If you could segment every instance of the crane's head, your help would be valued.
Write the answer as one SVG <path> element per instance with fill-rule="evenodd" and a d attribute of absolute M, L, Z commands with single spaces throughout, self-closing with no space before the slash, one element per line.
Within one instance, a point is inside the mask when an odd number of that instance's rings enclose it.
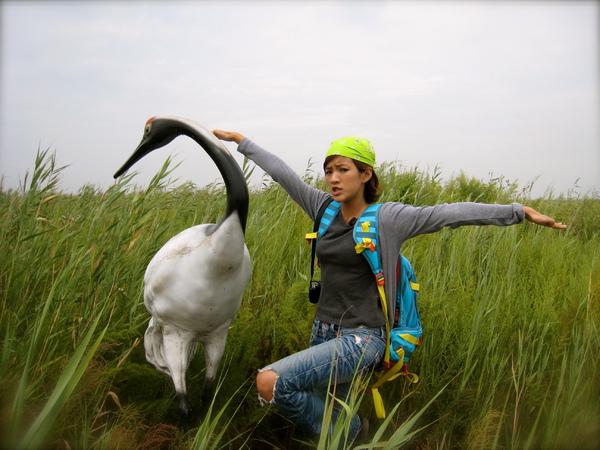
<path fill-rule="evenodd" d="M 169 143 L 180 134 L 172 120 L 167 118 L 151 117 L 146 123 L 142 140 L 134 152 L 121 168 L 114 174 L 114 179 L 122 175 L 139 160 L 152 151 L 161 148 Z"/>

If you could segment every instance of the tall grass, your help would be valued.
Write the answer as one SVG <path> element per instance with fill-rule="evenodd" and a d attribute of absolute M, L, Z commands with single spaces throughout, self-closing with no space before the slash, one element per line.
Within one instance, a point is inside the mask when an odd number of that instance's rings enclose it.
<path fill-rule="evenodd" d="M 135 188 L 135 174 L 125 176 L 104 192 L 88 184 L 74 195 L 60 192 L 60 169 L 49 151 L 40 151 L 32 171 L 17 190 L 0 189 L 0 430 L 3 447 L 140 448 L 154 447 L 191 448 L 304 448 L 303 439 L 295 434 L 293 425 L 272 410 L 258 407 L 253 381 L 256 369 L 306 346 L 315 309 L 307 300 L 309 248 L 302 237 L 312 224 L 280 188 L 265 178 L 261 186 L 253 188 L 246 236 L 255 269 L 236 322 L 231 327 L 217 395 L 208 418 L 187 434 L 180 425 L 171 381 L 146 364 L 141 341 L 148 318 L 141 298 L 143 271 L 154 253 L 174 234 L 194 224 L 217 221 L 225 205 L 225 191 L 219 182 L 200 187 L 189 184 L 178 185 L 170 178 L 174 164 L 168 159 L 147 188 Z M 500 178 L 481 181 L 462 174 L 444 181 L 437 170 L 407 169 L 389 162 L 377 171 L 386 191 L 381 201 L 400 201 L 417 205 L 456 201 L 524 202 L 569 224 L 564 233 L 527 224 L 506 228 L 470 227 L 418 237 L 407 244 L 403 252 L 415 265 L 421 286 L 420 308 L 425 331 L 423 344 L 410 361 L 422 381 L 412 386 L 399 379 L 380 388 L 390 414 L 384 423 L 376 420 L 369 395 L 358 394 L 343 408 L 371 417 L 371 441 L 360 448 L 409 446 L 415 448 L 592 448 L 600 446 L 600 330 L 600 200 L 596 194 L 528 199 L 529 190 Z M 200 402 L 204 363 L 199 355 L 188 371 L 191 404 Z M 347 425 L 341 423 L 335 436 L 324 436 L 314 447 L 346 448 Z M 304 178 L 318 186 L 323 181 L 309 169 Z M 243 167 L 249 177 L 252 164 Z"/>

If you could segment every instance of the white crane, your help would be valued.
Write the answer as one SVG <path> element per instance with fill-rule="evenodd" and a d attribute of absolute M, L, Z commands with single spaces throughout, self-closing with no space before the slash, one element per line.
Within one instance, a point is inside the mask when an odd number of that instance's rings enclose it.
<path fill-rule="evenodd" d="M 206 370 L 202 401 L 206 405 L 211 399 L 218 366 L 225 348 L 228 331 L 241 305 L 243 294 L 251 276 L 251 261 L 244 239 L 244 235 L 248 210 L 248 189 L 241 169 L 224 145 L 211 132 L 192 120 L 176 116 L 152 117 L 146 124 L 143 138 L 138 147 L 127 161 L 113 176 L 117 178 L 148 153 L 164 146 L 180 135 L 187 135 L 202 146 L 219 168 L 227 189 L 227 206 L 223 216 L 217 224 L 203 224 L 186 229 L 169 240 L 156 254 L 148 265 L 144 279 L 144 303 L 151 316 L 144 340 L 147 360 L 159 370 L 172 378 L 179 402 L 179 408 L 187 424 L 191 422 L 192 410 L 187 400 L 186 373 L 189 363 L 194 356 L 199 342 L 203 343 L 206 365 Z"/>

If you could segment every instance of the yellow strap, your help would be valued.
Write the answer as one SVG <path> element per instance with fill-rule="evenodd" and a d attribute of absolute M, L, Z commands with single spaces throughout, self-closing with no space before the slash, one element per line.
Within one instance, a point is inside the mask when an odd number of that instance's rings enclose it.
<path fill-rule="evenodd" d="M 318 233 L 319 232 L 311 232 L 313 233 L 308 233 L 305 235 L 305 239 L 310 240 L 317 239 Z"/>
<path fill-rule="evenodd" d="M 357 254 L 359 254 L 368 249 L 371 250 L 372 246 L 371 241 L 369 238 L 364 238 L 364 242 L 356 244 L 355 246 L 355 250 Z"/>
<path fill-rule="evenodd" d="M 420 292 L 420 285 L 419 283 L 415 283 L 411 281 L 409 281 L 411 289 L 415 291 Z"/>
<path fill-rule="evenodd" d="M 377 388 L 387 381 L 391 380 L 401 375 L 400 368 L 404 365 L 400 362 L 398 362 L 390 369 L 381 376 L 377 381 L 370 389 L 370 390 L 373 395 L 374 404 L 377 418 L 381 419 L 385 419 L 386 414 L 382 398 Z M 403 360 L 404 352 L 402 348 L 402 358 Z"/>
<path fill-rule="evenodd" d="M 388 370 L 375 382 L 371 388 L 377 388 L 387 381 L 396 377 L 400 373 L 398 373 L 403 366 L 404 350 L 400 349 L 397 353 L 401 357 L 401 361 L 398 362 L 392 367 Z"/>
<path fill-rule="evenodd" d="M 382 397 L 378 390 L 379 386 L 388 381 L 390 381 L 405 373 L 400 371 L 404 365 L 404 349 L 401 348 L 395 352 L 398 355 L 399 361 L 382 375 L 370 388 L 373 397 L 376 414 L 379 419 L 385 419 L 386 415 Z M 390 361 L 390 332 L 389 319 L 387 313 L 387 305 L 384 287 L 383 285 L 377 285 L 382 303 L 382 307 L 386 320 L 386 348 L 384 356 L 384 362 L 387 363 Z M 414 383 L 418 382 L 419 378 L 415 373 L 407 373 L 406 376 L 409 382 Z M 419 340 L 410 335 L 400 335 L 407 341 L 415 344 L 419 343 Z"/>
<path fill-rule="evenodd" d="M 408 342 L 414 345 L 419 345 L 420 343 L 420 339 L 416 338 L 413 336 L 409 334 L 401 334 L 399 336 Z"/>
<path fill-rule="evenodd" d="M 386 417 L 386 414 L 382 398 L 377 388 L 372 388 L 371 392 L 372 392 L 374 403 L 376 414 L 378 418 L 382 419 Z"/>
<path fill-rule="evenodd" d="M 370 391 L 373 395 L 374 404 L 377 418 L 381 419 L 385 419 L 386 415 L 383 400 L 378 390 L 379 386 L 388 381 L 391 381 L 402 375 L 406 375 L 406 379 L 411 383 L 416 383 L 419 381 L 419 377 L 413 373 L 405 373 L 399 370 L 403 367 L 403 362 L 398 362 L 382 376 L 378 380 L 370 389 Z"/>
<path fill-rule="evenodd" d="M 410 373 L 407 373 L 407 380 L 412 383 L 417 383 L 419 380 L 419 376 L 416 374 L 412 373 L 408 372 Z"/>
<path fill-rule="evenodd" d="M 416 383 L 420 380 L 419 379 L 418 375 L 410 372 L 405 373 L 403 372 L 399 372 L 394 375 L 395 376 L 390 377 L 387 381 L 391 381 L 402 375 L 405 375 L 407 380 L 411 383 Z"/>
<path fill-rule="evenodd" d="M 378 285 L 378 289 L 381 300 L 382 305 L 382 309 L 386 320 L 386 347 L 384 355 L 384 362 L 390 362 L 390 328 L 389 321 L 387 304 L 385 292 L 384 285 Z"/>

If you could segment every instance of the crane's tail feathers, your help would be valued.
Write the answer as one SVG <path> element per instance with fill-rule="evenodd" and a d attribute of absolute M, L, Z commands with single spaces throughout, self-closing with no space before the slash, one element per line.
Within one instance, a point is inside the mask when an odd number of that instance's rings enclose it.
<path fill-rule="evenodd" d="M 148 327 L 145 333 L 144 340 L 146 359 L 159 371 L 167 375 L 171 376 L 171 372 L 168 365 L 165 360 L 164 356 L 164 351 L 162 331 L 159 326 L 154 324 L 154 320 L 152 317 L 149 322 Z"/>
<path fill-rule="evenodd" d="M 165 336 L 163 327 L 159 326 L 154 323 L 154 318 L 151 318 L 149 322 L 148 327 L 145 333 L 144 341 L 146 357 L 147 361 L 153 365 L 157 370 L 169 376 L 173 377 L 173 371 L 171 367 L 172 361 L 170 365 L 166 353 L 168 351 L 172 352 L 178 348 L 183 352 L 185 370 L 189 363 L 194 357 L 198 347 L 198 343 L 188 339 L 177 339 L 175 347 L 168 345 L 165 349 Z M 174 342 L 171 339 L 171 344 Z M 177 372 L 177 367 L 174 371 Z"/>

